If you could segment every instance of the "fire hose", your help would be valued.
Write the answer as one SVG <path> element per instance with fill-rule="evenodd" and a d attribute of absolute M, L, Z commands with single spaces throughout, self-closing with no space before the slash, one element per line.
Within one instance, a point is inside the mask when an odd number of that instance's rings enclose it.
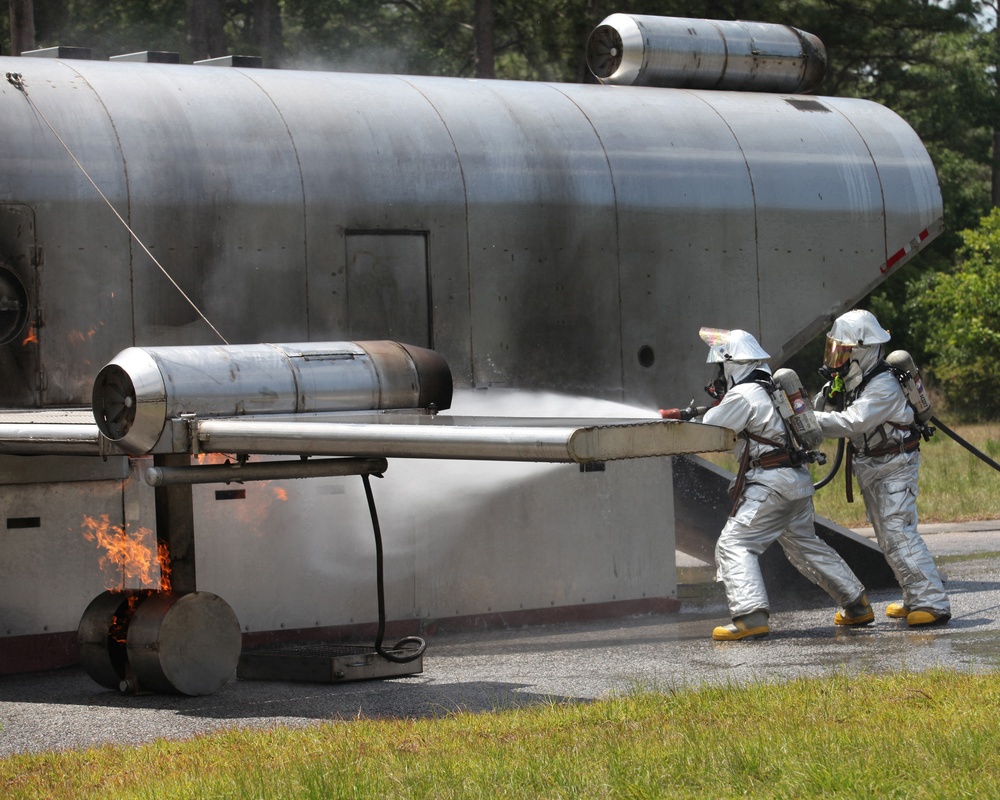
<path fill-rule="evenodd" d="M 399 663 L 407 663 L 415 660 L 423 654 L 426 648 L 426 643 L 422 638 L 415 636 L 408 636 L 399 640 L 392 649 L 397 651 L 406 646 L 413 645 L 412 651 L 402 656 L 383 648 L 383 644 L 386 622 L 386 616 L 384 590 L 383 548 L 381 534 L 368 472 L 361 475 L 363 481 L 374 532 L 376 551 L 376 566 L 378 613 L 378 628 L 374 648 L 378 654 L 390 662 Z"/>
<path fill-rule="evenodd" d="M 965 449 L 995 470 L 1000 471 L 1000 464 L 988 455 L 977 448 L 940 420 L 937 416 L 932 416 L 929 421 L 934 425 L 929 427 L 925 438 L 929 438 L 930 432 L 940 430 Z M 833 464 L 825 476 L 813 485 L 817 491 L 824 487 L 834 478 L 840 467 L 844 456 L 846 439 L 839 439 Z"/>
<path fill-rule="evenodd" d="M 960 436 L 937 418 L 932 416 L 930 421 L 939 429 L 964 448 L 997 471 L 1000 471 L 1000 464 L 978 449 Z"/>

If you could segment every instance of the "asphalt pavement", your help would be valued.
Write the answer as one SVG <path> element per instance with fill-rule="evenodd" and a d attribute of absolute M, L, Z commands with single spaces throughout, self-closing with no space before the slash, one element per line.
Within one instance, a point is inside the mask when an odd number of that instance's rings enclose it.
<path fill-rule="evenodd" d="M 79 667 L 28 675 L 0 676 L 0 755 L 93 746 L 105 743 L 136 744 L 160 738 L 187 738 L 223 728 L 306 724 L 367 718 L 435 717 L 458 711 L 489 711 L 555 701 L 581 702 L 640 689 L 668 689 L 712 683 L 739 683 L 829 675 L 846 671 L 859 674 L 947 667 L 965 671 L 992 671 L 1000 662 L 1000 522 L 924 526 L 920 527 L 944 577 L 953 607 L 953 620 L 945 627 L 909 630 L 904 621 L 885 618 L 885 605 L 900 598 L 897 590 L 881 590 L 869 593 L 877 614 L 875 624 L 855 630 L 833 626 L 834 606 L 822 596 L 790 597 L 779 587 L 769 587 L 772 597 L 771 636 L 758 640 L 722 644 L 709 639 L 713 626 L 729 620 L 719 584 L 691 581 L 678 587 L 683 609 L 677 613 L 597 622 L 538 626 L 467 633 L 442 633 L 428 638 L 422 674 L 395 679 L 333 684 L 233 681 L 211 696 L 126 695 L 100 687 Z M 689 563 L 680 575 L 694 577 L 707 571 Z"/>

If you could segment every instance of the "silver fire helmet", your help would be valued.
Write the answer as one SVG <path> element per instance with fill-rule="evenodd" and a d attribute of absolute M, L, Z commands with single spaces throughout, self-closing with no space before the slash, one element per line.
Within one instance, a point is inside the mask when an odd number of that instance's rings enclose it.
<path fill-rule="evenodd" d="M 770 357 L 752 334 L 740 329 L 727 330 L 712 328 L 701 328 L 699 332 L 700 336 L 710 347 L 707 363 L 719 363 L 723 365 L 723 372 L 729 384 L 734 385 L 756 370 L 770 371 L 767 361 Z"/>
<path fill-rule="evenodd" d="M 737 329 L 729 330 L 703 327 L 699 331 L 700 336 L 710 347 L 707 363 L 721 363 L 727 361 L 746 362 L 751 361 L 766 360 L 770 358 L 769 354 L 762 348 L 753 335 L 743 330 Z"/>
<path fill-rule="evenodd" d="M 855 309 L 842 315 L 835 320 L 827 336 L 824 357 L 824 366 L 832 372 L 838 372 L 844 380 L 849 391 L 858 385 L 863 377 L 878 363 L 881 353 L 881 345 L 890 340 L 890 335 L 879 323 L 876 317 L 870 311 Z"/>

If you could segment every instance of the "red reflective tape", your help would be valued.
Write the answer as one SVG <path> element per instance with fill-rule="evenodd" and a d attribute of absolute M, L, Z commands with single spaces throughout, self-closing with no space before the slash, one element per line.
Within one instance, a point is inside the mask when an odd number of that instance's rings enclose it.
<path fill-rule="evenodd" d="M 901 248 L 886 261 L 886 264 L 882 272 L 888 271 L 906 255 L 906 248 Z"/>
<path fill-rule="evenodd" d="M 883 274 L 887 272 L 910 252 L 916 248 L 920 242 L 922 242 L 929 237 L 929 229 L 923 229 L 914 240 L 912 240 L 909 246 L 901 248 L 886 261 L 885 266 L 880 270 Z"/>

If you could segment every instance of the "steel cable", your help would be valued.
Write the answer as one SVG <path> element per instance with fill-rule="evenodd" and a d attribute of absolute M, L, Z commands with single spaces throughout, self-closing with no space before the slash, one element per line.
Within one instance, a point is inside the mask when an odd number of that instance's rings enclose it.
<path fill-rule="evenodd" d="M 43 113 L 33 101 L 27 91 L 21 74 L 8 72 L 5 77 L 13 86 L 21 92 L 33 110 L 42 120 L 59 142 L 79 169 L 131 236 L 185 300 L 199 316 L 220 339 L 225 345 L 229 343 L 150 251 L 146 245 L 124 219 L 104 193 L 99 187 Z"/>

